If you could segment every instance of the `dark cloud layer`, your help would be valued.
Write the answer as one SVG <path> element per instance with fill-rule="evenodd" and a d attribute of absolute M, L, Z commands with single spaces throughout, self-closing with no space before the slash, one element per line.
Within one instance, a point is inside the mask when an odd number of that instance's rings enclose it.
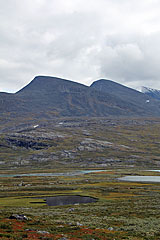
<path fill-rule="evenodd" d="M 159 14 L 160 2 L 157 0 L 143 0 L 139 1 L 131 0 L 87 0 L 25 0 L 0 0 L 0 91 L 6 91 L 13 92 L 25 85 L 36 75 L 45 75 L 58 76 L 80 82 L 88 85 L 94 80 L 101 78 L 111 79 L 131 87 L 138 88 L 143 85 L 155 88 L 160 88 L 160 80 L 159 82 L 160 70 L 159 66 L 160 58 L 160 19 Z"/>

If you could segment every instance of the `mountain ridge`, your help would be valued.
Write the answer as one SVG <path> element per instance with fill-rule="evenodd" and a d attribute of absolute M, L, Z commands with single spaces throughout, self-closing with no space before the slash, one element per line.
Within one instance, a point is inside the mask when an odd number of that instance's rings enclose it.
<path fill-rule="evenodd" d="M 145 94 L 132 89 L 110 80 L 101 79 L 94 82 L 89 86 L 69 80 L 48 76 L 36 76 L 31 82 L 14 94 L 8 95 L 0 92 L 0 109 L 1 113 L 6 112 L 17 115 L 20 114 L 31 114 L 35 115 L 41 112 L 46 114 L 50 113 L 54 116 L 80 116 L 94 117 L 123 116 L 160 116 L 160 101 L 150 97 L 150 101 L 146 102 L 149 97 Z M 11 100 L 6 100 L 8 96 Z"/>

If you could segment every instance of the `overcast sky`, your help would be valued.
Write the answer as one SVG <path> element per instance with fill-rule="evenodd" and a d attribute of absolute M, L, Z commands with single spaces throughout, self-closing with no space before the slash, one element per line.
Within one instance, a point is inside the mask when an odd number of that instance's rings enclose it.
<path fill-rule="evenodd" d="M 130 87 L 138 89 L 142 86 L 146 86 L 160 89 L 160 0 L 54 0 L 0 0 L 0 91 L 15 92 L 31 81 L 37 75 L 47 75 L 65 78 L 89 85 L 95 80 L 103 78 L 110 79 Z"/>

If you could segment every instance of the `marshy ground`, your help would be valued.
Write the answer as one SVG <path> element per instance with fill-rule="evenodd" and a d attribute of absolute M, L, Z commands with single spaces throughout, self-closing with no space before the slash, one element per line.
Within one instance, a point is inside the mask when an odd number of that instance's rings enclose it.
<path fill-rule="evenodd" d="M 160 239 L 160 183 L 145 183 L 121 182 L 116 178 L 127 175 L 150 175 L 152 173 L 138 169 L 117 169 L 116 168 L 105 171 L 70 177 L 30 177 L 8 178 L 1 178 L 1 188 L 0 192 L 1 196 L 0 203 L 0 235 L 2 239 L 93 239 Z M 57 195 L 75 195 L 96 197 L 99 201 L 92 203 L 50 207 L 45 203 L 43 199 L 38 199 L 39 204 L 32 204 L 37 201 L 36 197 L 53 196 Z M 27 216 L 28 220 L 9 219 L 12 214 L 22 214 Z M 154 171 L 153 175 L 160 175 Z"/>
<path fill-rule="evenodd" d="M 142 240 L 160 239 L 160 183 L 125 182 L 117 179 L 127 175 L 160 176 L 160 173 L 145 171 L 148 169 L 160 169 L 160 119 L 139 120 L 135 119 L 125 120 L 88 119 L 78 120 L 67 120 L 51 122 L 43 124 L 38 122 L 39 126 L 37 129 L 27 128 L 21 129 L 17 127 L 11 128 L 9 125 L 1 126 L 0 141 L 0 174 L 8 174 L 8 177 L 0 177 L 0 237 L 2 240 L 43 239 L 76 240 L 81 239 L 88 240 L 109 239 L 122 240 L 120 239 Z M 43 198 L 49 196 L 57 196 L 60 195 L 75 195 L 95 197 L 99 200 L 93 203 L 58 206 L 48 206 L 45 202 Z M 67 173 L 82 170 L 90 170 L 103 170 L 99 172 L 91 172 L 87 174 L 56 176 L 22 176 L 10 177 L 9 174 L 35 173 Z M 12 219 L 13 215 L 18 215 L 26 216 L 27 219 Z"/>

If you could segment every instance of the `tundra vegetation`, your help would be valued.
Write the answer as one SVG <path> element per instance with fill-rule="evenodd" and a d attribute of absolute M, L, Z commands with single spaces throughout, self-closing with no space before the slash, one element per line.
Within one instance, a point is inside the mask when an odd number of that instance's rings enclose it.
<path fill-rule="evenodd" d="M 156 172 L 146 171 L 152 169 L 160 169 L 160 119 L 153 118 L 147 119 L 121 119 L 91 118 L 66 118 L 47 120 L 38 120 L 32 119 L 20 119 L 14 123 L 11 121 L 1 123 L 0 130 L 0 236 L 2 240 L 9 239 L 13 240 L 28 239 L 38 239 L 75 240 L 82 239 L 86 240 L 111 239 L 119 240 L 120 239 L 145 240 L 160 239 L 160 183 L 124 182 L 119 180 L 118 178 L 129 175 L 159 176 L 160 173 Z M 57 196 L 60 195 L 73 195 L 88 196 L 97 198 L 97 202 L 92 203 L 58 206 L 48 206 L 43 199 L 48 196 Z M 19 175 L 31 173 L 67 173 L 68 175 L 51 176 Z M 102 170 L 100 171 L 74 175 L 73 172 L 82 170 Z M 9 174 L 16 174 L 13 178 Z M 1 176 L 6 173 L 8 176 Z"/>

